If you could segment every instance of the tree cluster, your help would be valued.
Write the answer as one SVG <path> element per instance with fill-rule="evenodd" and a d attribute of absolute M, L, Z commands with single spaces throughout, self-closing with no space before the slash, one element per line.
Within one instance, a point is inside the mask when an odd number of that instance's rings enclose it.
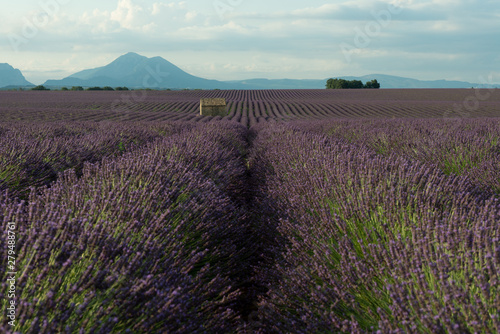
<path fill-rule="evenodd" d="M 38 86 L 31 88 L 31 90 L 36 90 L 40 91 L 51 90 L 47 88 L 42 85 L 38 85 Z"/>
<path fill-rule="evenodd" d="M 108 86 L 102 87 L 90 87 L 86 88 L 86 89 L 81 86 L 74 86 L 69 89 L 67 87 L 63 87 L 62 86 L 61 91 L 70 91 L 68 90 L 75 91 L 85 91 L 83 90 L 92 91 L 115 91 L 113 90 L 120 91 L 127 91 L 130 89 L 126 87 L 119 87 L 113 88 Z M 40 85 L 35 87 L 31 88 L 31 90 L 50 90 L 50 89 L 43 86 L 44 85 Z"/>
<path fill-rule="evenodd" d="M 380 88 L 380 84 L 376 79 L 369 81 L 365 84 L 361 83 L 363 82 L 359 80 L 351 80 L 339 79 L 335 78 L 335 79 L 332 78 L 327 81 L 326 88 L 329 89 L 376 89 Z"/>
<path fill-rule="evenodd" d="M 90 87 L 85 90 L 92 91 L 114 91 L 114 89 L 113 88 L 108 86 L 103 87 L 99 87 L 95 86 L 97 87 Z"/>

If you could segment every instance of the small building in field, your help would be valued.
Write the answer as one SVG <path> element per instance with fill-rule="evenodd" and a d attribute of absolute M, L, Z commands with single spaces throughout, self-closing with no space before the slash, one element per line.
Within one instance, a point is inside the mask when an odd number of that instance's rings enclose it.
<path fill-rule="evenodd" d="M 223 98 L 204 98 L 200 100 L 200 115 L 207 116 L 221 116 L 223 117 L 227 115 L 226 106 L 226 100 Z"/>

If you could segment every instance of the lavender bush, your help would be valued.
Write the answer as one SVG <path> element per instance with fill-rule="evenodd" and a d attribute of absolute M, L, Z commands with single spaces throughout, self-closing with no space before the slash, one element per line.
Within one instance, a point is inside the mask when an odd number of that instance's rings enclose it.
<path fill-rule="evenodd" d="M 11 195 L 17 195 L 25 198 L 29 192 L 29 187 L 37 187 L 49 184 L 57 179 L 57 174 L 72 167 L 79 176 L 85 162 L 97 162 L 107 156 L 116 156 L 168 135 L 180 132 L 183 128 L 179 124 L 173 123 L 156 124 L 153 128 L 150 124 L 138 123 L 133 124 L 78 122 L 56 122 L 54 123 L 11 123 L 0 132 L 0 186 L 4 189 L 10 189 Z"/>
<path fill-rule="evenodd" d="M 82 332 L 181 332 L 185 333 L 226 332 L 236 329 L 237 316 L 233 309 L 240 292 L 234 286 L 234 280 L 245 263 L 239 258 L 244 252 L 246 226 L 241 223 L 245 213 L 229 196 L 235 193 L 226 182 L 237 180 L 241 170 L 234 159 L 239 152 L 238 125 L 227 125 L 220 130 L 207 125 L 148 145 L 142 152 L 137 150 L 114 158 L 106 158 L 97 164 L 85 164 L 80 179 L 72 169 L 64 172 L 54 184 L 40 192 L 32 191 L 28 201 L 19 201 L 2 194 L 0 217 L 4 230 L 6 222 L 15 221 L 18 225 L 18 262 L 23 271 L 17 282 L 20 292 L 17 331 L 25 333 Z M 4 312 L 0 322 L 5 326 Z"/>
<path fill-rule="evenodd" d="M 496 198 L 479 190 L 464 177 L 446 175 L 437 168 L 393 154 L 382 156 L 370 148 L 351 144 L 342 139 L 310 133 L 286 125 L 260 126 L 254 146 L 252 162 L 265 178 L 264 190 L 276 202 L 285 217 L 279 221 L 279 232 L 288 239 L 282 261 L 276 264 L 273 283 L 269 284 L 269 294 L 261 301 L 259 322 L 264 325 L 262 332 L 295 332 L 300 333 L 339 332 L 359 333 L 380 331 L 384 333 L 424 332 L 433 333 L 496 332 L 500 330 L 498 280 L 500 261 L 498 227 L 500 207 Z"/>
<path fill-rule="evenodd" d="M 342 119 L 319 122 L 306 122 L 296 123 L 296 125 L 307 131 L 326 134 L 370 147 L 379 154 L 387 155 L 393 153 L 397 154 L 435 166 L 447 174 L 465 175 L 469 177 L 473 183 L 489 191 L 500 192 L 500 180 L 498 170 L 495 166 L 500 162 L 500 120 L 493 118 L 480 118 L 478 119 L 453 119 L 443 120 L 423 119 L 413 120 L 409 119 L 363 120 Z"/>
<path fill-rule="evenodd" d="M 340 112 L 330 101 L 332 94 L 293 91 L 209 92 L 230 96 L 230 115 L 222 118 L 196 117 L 195 100 L 207 92 L 192 91 L 173 94 L 150 93 L 155 103 L 137 104 L 139 120 L 168 116 L 169 122 L 80 122 L 0 123 L 0 221 L 5 231 L 8 221 L 17 223 L 17 333 L 166 333 L 494 333 L 499 331 L 500 214 L 498 169 L 500 128 L 497 120 L 386 120 L 346 119 L 310 121 Z M 84 117 L 109 117 L 107 111 L 98 109 L 114 96 L 102 94 L 96 102 L 96 113 Z M 1 273 L 0 305 L 5 310 L 6 272 Z M 10 332 L 4 311 L 0 315 L 0 332 Z M 367 113 L 348 104 L 341 112 Z M 6 247 L 0 248 L 1 267 L 6 267 Z M 42 106 L 53 107 L 49 95 L 43 95 Z M 176 108 L 189 108 L 189 113 L 178 112 Z M 299 118 L 303 121 L 280 122 Z"/>

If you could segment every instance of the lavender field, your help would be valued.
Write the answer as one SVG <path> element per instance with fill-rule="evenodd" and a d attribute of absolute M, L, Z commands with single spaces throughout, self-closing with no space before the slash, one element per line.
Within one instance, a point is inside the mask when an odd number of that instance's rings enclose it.
<path fill-rule="evenodd" d="M 3 232 L 16 223 L 15 269 L 2 270 L 0 332 L 31 333 L 500 333 L 500 200 L 500 95 L 496 90 L 478 104 L 467 104 L 475 90 L 310 90 L 268 91 L 0 92 L 0 219 Z M 225 117 L 198 116 L 200 97 L 226 97 L 229 115 Z M 10 327 L 7 309 L 8 271 L 16 271 L 16 327 Z M 0 247 L 1 268 L 8 268 L 9 247 Z M 1 245 L 8 244 L 5 233 Z"/>
<path fill-rule="evenodd" d="M 223 119 L 235 121 L 247 126 L 274 120 L 280 122 L 301 119 L 350 118 L 401 118 L 498 117 L 500 108 L 500 90 L 442 89 L 338 90 L 332 89 L 315 90 L 221 90 L 149 91 L 145 90 L 131 91 L 35 91 L 14 92 L 0 91 L 0 121 L 55 121 L 59 120 L 78 121 L 182 121 L 206 122 L 221 120 L 217 118 L 199 116 L 199 104 L 201 98 L 226 98 L 228 105 L 228 116 Z"/>

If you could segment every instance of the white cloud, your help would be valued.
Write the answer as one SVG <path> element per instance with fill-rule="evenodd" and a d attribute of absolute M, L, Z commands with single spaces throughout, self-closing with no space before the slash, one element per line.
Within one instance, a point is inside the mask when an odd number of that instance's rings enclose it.
<path fill-rule="evenodd" d="M 184 2 L 180 2 L 160 3 L 157 2 L 152 5 L 151 15 L 157 15 L 164 14 L 175 11 L 181 10 L 185 11 L 186 9 L 186 3 Z"/>
<path fill-rule="evenodd" d="M 337 4 L 326 4 L 319 7 L 309 7 L 292 11 L 291 13 L 293 16 L 304 17 L 325 17 L 326 15 L 330 15 L 341 11 L 341 6 Z"/>
<path fill-rule="evenodd" d="M 131 0 L 119 0 L 117 8 L 112 13 L 111 11 L 110 19 L 118 22 L 124 27 L 132 30 L 137 22 L 139 16 L 144 12 L 143 8 L 139 6 L 134 4 Z"/>
<path fill-rule="evenodd" d="M 461 30 L 463 28 L 458 24 L 453 22 L 443 21 L 438 21 L 431 25 L 431 30 L 433 30 L 439 33 L 440 32 L 457 32 Z"/>
<path fill-rule="evenodd" d="M 219 38 L 221 34 L 242 35 L 251 35 L 251 30 L 236 23 L 232 21 L 230 21 L 224 25 L 214 26 L 191 26 L 182 28 L 177 31 L 178 36 L 186 39 L 195 40 L 210 40 Z"/>
<path fill-rule="evenodd" d="M 95 9 L 89 12 L 85 12 L 78 17 L 72 17 L 72 23 L 80 30 L 85 27 L 91 30 L 94 34 L 115 33 L 122 31 L 131 31 L 139 33 L 156 33 L 159 31 L 175 31 L 177 28 L 195 20 L 198 16 L 198 12 L 187 9 L 184 2 L 180 2 L 160 3 L 156 2 L 149 5 L 146 5 L 136 0 L 118 0 L 116 8 L 109 11 Z"/>
<path fill-rule="evenodd" d="M 76 22 L 80 29 L 84 27 L 89 30 L 94 34 L 104 34 L 108 33 L 117 32 L 121 27 L 120 23 L 114 20 L 110 19 L 111 14 L 107 11 L 100 11 L 96 9 L 91 12 L 92 13 L 85 12 Z"/>
<path fill-rule="evenodd" d="M 185 18 L 187 22 L 190 22 L 197 18 L 198 14 L 198 13 L 194 11 L 190 11 L 185 14 Z"/>

